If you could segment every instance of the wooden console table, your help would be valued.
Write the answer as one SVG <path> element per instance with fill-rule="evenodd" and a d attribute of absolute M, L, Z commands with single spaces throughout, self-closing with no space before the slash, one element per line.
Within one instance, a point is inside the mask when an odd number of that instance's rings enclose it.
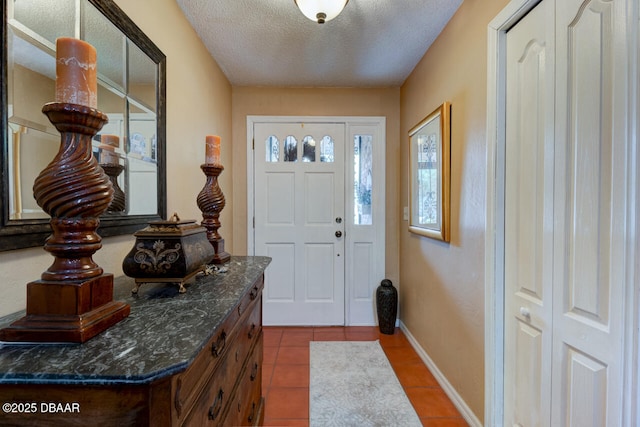
<path fill-rule="evenodd" d="M 116 278 L 114 300 L 125 301 L 132 307 L 128 318 L 83 344 L 29 344 L 1 343 L 0 349 L 0 425 L 75 426 L 203 426 L 258 425 L 262 423 L 264 400 L 261 387 L 262 361 L 262 317 L 261 306 L 264 271 L 271 259 L 267 257 L 232 257 L 227 271 L 199 277 L 187 287 L 186 293 L 180 294 L 177 287 L 169 284 L 145 285 L 138 295 L 130 295 L 135 281 L 126 277 Z M 22 312 L 0 319 L 0 327 L 20 317 Z"/>

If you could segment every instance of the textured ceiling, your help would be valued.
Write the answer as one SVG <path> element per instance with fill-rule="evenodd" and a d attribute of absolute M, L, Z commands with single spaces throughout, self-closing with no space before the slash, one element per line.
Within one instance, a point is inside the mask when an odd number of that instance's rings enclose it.
<path fill-rule="evenodd" d="M 339 87 L 393 87 L 401 85 L 461 4 L 463 0 L 350 0 L 341 14 L 335 19 L 324 24 L 318 24 L 306 18 L 297 8 L 293 0 L 176 0 L 179 6 L 231 83 L 238 86 Z"/>

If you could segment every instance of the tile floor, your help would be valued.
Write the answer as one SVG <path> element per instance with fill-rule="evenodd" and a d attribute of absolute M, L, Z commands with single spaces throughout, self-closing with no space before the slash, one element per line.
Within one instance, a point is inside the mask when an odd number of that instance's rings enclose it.
<path fill-rule="evenodd" d="M 379 340 L 398 378 L 425 427 L 456 427 L 468 425 L 433 377 L 400 329 L 392 335 L 380 334 L 377 327 L 264 327 L 263 395 L 265 396 L 265 426 L 309 426 L 309 341 L 338 341 Z"/>

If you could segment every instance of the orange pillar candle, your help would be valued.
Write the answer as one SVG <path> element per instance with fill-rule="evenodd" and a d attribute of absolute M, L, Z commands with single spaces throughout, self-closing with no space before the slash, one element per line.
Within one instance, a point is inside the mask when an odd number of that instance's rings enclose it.
<path fill-rule="evenodd" d="M 115 152 L 115 148 L 119 146 L 119 138 L 117 135 L 103 134 L 100 136 L 101 142 L 98 147 L 101 149 L 101 163 L 109 164 L 118 163 L 118 158 Z"/>
<path fill-rule="evenodd" d="M 219 164 L 220 160 L 220 145 L 221 137 L 214 135 L 207 135 L 206 139 L 205 164 Z"/>
<path fill-rule="evenodd" d="M 101 154 L 100 164 L 115 164 L 119 163 L 117 155 L 113 152 L 111 151 L 103 150 Z"/>
<path fill-rule="evenodd" d="M 119 147 L 119 137 L 116 135 L 106 134 L 102 134 L 101 137 L 101 145 L 105 145 L 111 147 L 112 150 L 117 147 Z"/>
<path fill-rule="evenodd" d="M 96 49 L 88 43 L 78 39 L 65 37 L 56 38 L 56 79 L 55 102 L 84 105 L 93 108 L 97 108 L 97 58 Z"/>

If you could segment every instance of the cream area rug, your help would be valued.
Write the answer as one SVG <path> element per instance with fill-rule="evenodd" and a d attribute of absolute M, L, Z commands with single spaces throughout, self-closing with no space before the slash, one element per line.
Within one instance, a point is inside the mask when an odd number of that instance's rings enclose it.
<path fill-rule="evenodd" d="M 422 425 L 416 413 L 404 391 L 378 341 L 338 342 L 329 342 L 311 341 L 310 346 L 310 427 L 346 426 L 401 426 L 406 427 Z"/>

